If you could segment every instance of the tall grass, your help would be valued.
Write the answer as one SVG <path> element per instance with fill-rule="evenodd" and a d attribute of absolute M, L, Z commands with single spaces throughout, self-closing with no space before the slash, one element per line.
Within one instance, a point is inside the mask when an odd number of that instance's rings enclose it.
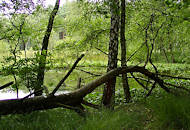
<path fill-rule="evenodd" d="M 190 97 L 188 96 L 175 96 L 167 95 L 163 97 L 158 99 L 156 98 L 154 98 L 149 101 L 149 105 L 152 110 L 153 110 L 154 120 L 154 125 L 153 125 L 155 129 L 165 129 L 169 130 L 174 129 L 178 129 L 189 130 L 190 128 Z"/>
<path fill-rule="evenodd" d="M 142 129 L 143 126 L 142 123 L 141 119 L 143 119 L 143 116 L 139 113 L 128 113 L 128 112 L 124 110 L 114 111 L 102 110 L 104 111 L 94 113 L 90 115 L 86 118 L 85 124 L 80 127 L 79 130 L 114 130 L 131 129 Z"/>
<path fill-rule="evenodd" d="M 42 111 L 34 112 L 29 114 L 21 115 L 13 115 L 3 116 L 0 121 L 0 129 L 3 130 L 27 130 L 25 129 L 32 130 L 64 130 L 75 129 L 78 125 L 82 123 L 83 119 L 80 117 L 75 113 L 70 111 L 66 111 L 61 109 L 53 109 L 55 110 Z"/>
<path fill-rule="evenodd" d="M 143 125 L 141 123 L 143 122 L 139 119 L 142 119 L 142 115 L 141 115 L 137 113 L 127 113 L 122 110 L 113 112 L 113 111 L 104 110 L 87 114 L 86 118 L 83 118 L 71 111 L 59 109 L 55 109 L 53 110 L 44 111 L 38 112 L 34 112 L 29 114 L 23 115 L 17 115 L 3 116 L 0 121 L 0 129 L 5 130 L 22 130 L 26 129 L 31 130 L 50 130 L 48 129 L 55 130 L 75 130 L 73 129 L 80 130 L 110 130 L 133 129 L 141 129 Z"/>
<path fill-rule="evenodd" d="M 81 117 L 76 113 L 72 111 L 59 108 L 50 110 L 34 112 L 22 115 L 14 115 L 2 116 L 0 120 L 0 129 L 5 130 L 26 130 L 24 129 L 33 130 L 37 130 L 35 129 L 42 130 L 81 130 L 116 130 L 129 129 L 140 130 L 144 129 L 159 130 L 190 130 L 190 101 L 189 97 L 177 97 L 169 95 L 166 95 L 161 97 L 156 97 L 152 96 L 148 100 L 135 103 L 126 104 L 121 106 L 117 106 L 116 111 L 111 111 L 104 109 L 98 111 L 87 109 L 90 111 L 86 113 L 86 117 Z"/>

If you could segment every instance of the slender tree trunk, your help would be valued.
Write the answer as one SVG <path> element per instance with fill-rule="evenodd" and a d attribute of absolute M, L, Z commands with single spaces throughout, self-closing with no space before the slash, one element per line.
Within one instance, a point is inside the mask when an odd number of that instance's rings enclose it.
<path fill-rule="evenodd" d="M 108 61 L 107 72 L 115 68 L 117 68 L 117 64 L 118 46 L 118 42 L 119 24 L 119 1 L 117 0 L 110 0 L 110 3 L 111 19 L 110 35 L 109 48 Z M 115 91 L 116 77 L 114 77 L 108 81 L 105 85 L 104 90 L 102 102 L 104 106 L 105 106 L 112 109 L 114 108 L 115 98 Z"/>
<path fill-rule="evenodd" d="M 42 91 L 38 91 L 41 89 L 42 89 L 42 87 L 44 80 L 44 74 L 46 63 L 47 52 L 48 50 L 49 38 L 52 30 L 54 19 L 57 13 L 59 8 L 60 0 L 56 0 L 56 1 L 53 11 L 51 13 L 51 15 L 50 15 L 48 24 L 47 29 L 45 33 L 45 34 L 42 45 L 41 54 L 40 60 L 39 63 L 39 68 L 37 76 L 37 83 L 35 87 L 35 90 L 33 91 L 37 91 L 39 92 L 35 93 L 35 96 L 39 96 L 42 95 Z"/>
<path fill-rule="evenodd" d="M 121 20 L 120 31 L 120 35 L 121 51 L 121 67 L 124 68 L 127 66 L 126 59 L 126 46 L 125 31 L 125 20 L 126 16 L 125 11 L 126 7 L 125 9 L 125 0 L 121 0 Z M 131 97 L 130 92 L 129 86 L 128 82 L 127 73 L 123 73 L 122 76 L 122 80 L 124 92 L 125 98 L 127 102 L 129 102 Z"/>

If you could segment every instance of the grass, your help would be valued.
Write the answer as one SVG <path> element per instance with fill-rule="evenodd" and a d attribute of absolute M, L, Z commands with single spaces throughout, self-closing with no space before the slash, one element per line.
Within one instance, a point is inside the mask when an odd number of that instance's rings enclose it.
<path fill-rule="evenodd" d="M 0 120 L 0 129 L 7 130 L 20 130 L 24 129 L 35 130 L 37 129 L 42 130 L 50 129 L 55 130 L 75 130 L 73 129 L 82 130 L 119 130 L 124 129 L 141 130 L 145 129 L 157 130 L 161 129 L 168 130 L 186 130 L 190 129 L 190 98 L 185 96 L 181 97 L 176 97 L 168 95 L 162 95 L 160 98 L 153 96 L 146 100 L 142 100 L 139 102 L 124 104 L 116 107 L 115 111 L 111 111 L 104 109 L 98 110 L 87 109 L 86 118 L 81 117 L 76 113 L 72 111 L 59 108 L 43 111 L 38 111 L 22 115 L 23 114 L 17 115 L 12 115 L 2 116 Z"/>
<path fill-rule="evenodd" d="M 73 129 L 77 125 L 75 124 L 79 124 L 82 122 L 81 117 L 80 117 L 75 113 L 70 111 L 66 111 L 61 109 L 53 109 L 55 110 L 51 110 L 45 111 L 35 112 L 23 115 L 13 115 L 3 116 L 0 121 L 1 122 L 0 129 L 9 130 L 26 130 L 24 129 L 34 130 L 38 129 L 39 130 L 56 129 L 54 130 L 68 129 L 66 130 Z"/>
<path fill-rule="evenodd" d="M 23 115 L 14 115 L 2 116 L 0 121 L 1 125 L 0 124 L 0 129 L 9 130 L 17 129 L 22 130 L 22 129 L 37 130 L 35 129 L 44 130 L 50 129 L 55 130 L 75 130 L 73 129 L 82 130 L 118 130 L 128 128 L 136 129 L 140 129 L 143 125 L 142 124 L 142 119 L 143 121 L 144 117 L 141 113 L 127 113 L 123 110 L 116 111 L 112 111 L 104 110 L 93 112 L 87 114 L 86 118 L 83 118 L 78 115 L 72 111 L 67 110 L 63 109 L 55 109 L 51 110 L 38 112 L 34 112 L 29 114 Z M 135 120 L 138 119 L 140 120 Z"/>
<path fill-rule="evenodd" d="M 190 100 L 189 96 L 178 96 L 166 95 L 159 99 L 156 98 L 150 99 L 148 104 L 149 106 L 153 111 L 153 115 L 155 120 L 153 126 L 158 129 L 162 129 L 165 128 L 166 130 L 175 129 L 180 129 L 189 130 L 190 128 Z"/>

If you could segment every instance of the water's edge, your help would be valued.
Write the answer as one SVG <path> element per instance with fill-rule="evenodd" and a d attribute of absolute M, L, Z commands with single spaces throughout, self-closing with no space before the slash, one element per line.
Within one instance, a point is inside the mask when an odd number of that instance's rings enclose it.
<path fill-rule="evenodd" d="M 14 91 L 2 91 L 1 89 L 0 94 L 0 100 L 13 99 L 17 99 L 17 93 Z M 30 92 L 22 91 L 24 90 L 19 90 L 18 94 L 18 98 L 22 98 L 30 94 L 28 93 Z M 68 93 L 70 92 L 66 90 L 64 91 L 60 91 L 56 92 L 56 95 L 67 93 Z M 33 97 L 32 95 L 31 97 Z"/>

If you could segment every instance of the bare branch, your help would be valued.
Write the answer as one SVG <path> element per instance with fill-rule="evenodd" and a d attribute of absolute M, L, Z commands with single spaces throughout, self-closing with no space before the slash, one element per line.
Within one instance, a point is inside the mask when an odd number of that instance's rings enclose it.
<path fill-rule="evenodd" d="M 109 55 L 107 53 L 96 47 L 94 48 L 98 50 L 101 52 L 106 55 Z M 117 58 L 118 61 L 121 61 L 121 59 Z"/>
<path fill-rule="evenodd" d="M 107 55 L 109 54 L 96 47 L 94 48 L 106 55 Z"/>
<path fill-rule="evenodd" d="M 93 104 L 88 102 L 84 100 L 83 99 L 82 104 L 83 104 L 90 107 L 97 109 L 101 108 L 100 107 L 99 105 Z"/>
<path fill-rule="evenodd" d="M 150 96 L 150 95 L 155 87 L 156 87 L 156 82 L 154 82 L 150 90 L 146 96 L 146 97 Z"/>
<path fill-rule="evenodd" d="M 75 69 L 85 73 L 95 76 L 102 76 L 99 74 L 95 74 L 91 72 L 83 70 L 84 69 L 79 69 L 77 68 Z"/>
<path fill-rule="evenodd" d="M 52 92 L 50 95 L 54 95 L 56 92 L 64 82 L 69 76 L 75 68 L 79 62 L 84 56 L 84 54 L 82 54 L 75 62 L 72 67 L 62 80 L 58 83 L 56 87 Z"/>
<path fill-rule="evenodd" d="M 166 77 L 170 78 L 179 79 L 190 80 L 190 78 L 184 77 L 180 77 L 168 75 L 162 74 L 157 74 L 162 77 Z"/>
<path fill-rule="evenodd" d="M 137 79 L 133 74 L 132 72 L 131 74 L 132 76 L 138 84 L 142 86 L 144 89 L 148 90 L 148 87 L 146 86 Z"/>
<path fill-rule="evenodd" d="M 4 84 L 6 85 L 0 86 L 0 90 L 5 88 L 8 87 L 14 83 L 13 81 L 11 82 Z"/>
<path fill-rule="evenodd" d="M 174 87 L 180 89 L 182 89 L 190 93 L 190 89 L 188 89 L 182 86 L 178 86 L 173 84 L 167 83 L 163 83 L 166 85 Z"/>
<path fill-rule="evenodd" d="M 21 99 L 23 100 L 28 98 L 36 93 L 37 93 L 43 90 L 44 89 L 39 89 L 41 90 L 35 91 L 33 92 Z"/>

